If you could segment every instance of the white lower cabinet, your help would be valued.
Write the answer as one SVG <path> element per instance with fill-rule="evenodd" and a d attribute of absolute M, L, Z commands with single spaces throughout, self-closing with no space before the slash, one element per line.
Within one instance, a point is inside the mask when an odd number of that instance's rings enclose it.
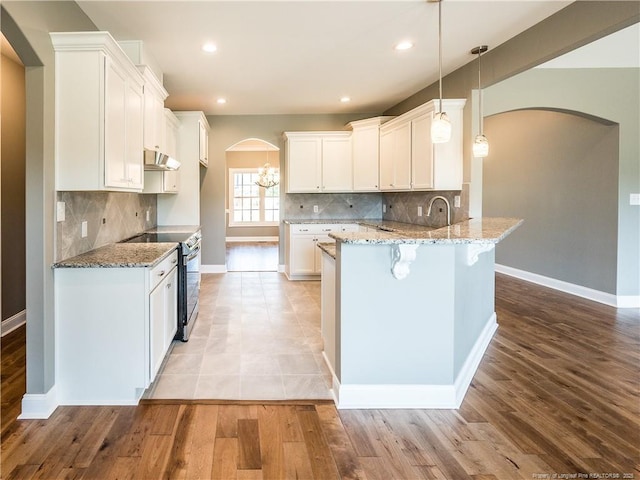
<path fill-rule="evenodd" d="M 135 405 L 153 380 L 171 343 L 177 327 L 177 290 L 176 279 L 177 251 L 173 252 L 154 267 L 114 268 L 55 268 L 55 343 L 56 359 L 55 371 L 57 400 L 59 405 Z"/>
<path fill-rule="evenodd" d="M 321 255 L 322 267 L 321 304 L 321 331 L 323 342 L 323 346 L 324 356 L 330 367 L 332 373 L 335 377 L 336 365 L 336 336 L 335 293 L 336 281 L 335 277 L 336 273 L 336 260 L 323 251 Z"/>
<path fill-rule="evenodd" d="M 150 315 L 150 378 L 155 378 L 167 351 L 171 344 L 177 330 L 177 269 L 173 268 L 155 288 L 149 295 Z"/>
<path fill-rule="evenodd" d="M 317 245 L 324 242 L 335 242 L 328 234 L 335 232 L 358 232 L 360 227 L 356 224 L 297 224 L 291 225 L 285 224 L 285 273 L 290 280 L 298 280 L 320 278 L 322 261 L 321 252 Z"/>

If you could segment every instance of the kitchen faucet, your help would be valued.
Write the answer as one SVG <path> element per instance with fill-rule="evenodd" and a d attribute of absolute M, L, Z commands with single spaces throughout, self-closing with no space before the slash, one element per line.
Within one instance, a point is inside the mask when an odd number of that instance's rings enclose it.
<path fill-rule="evenodd" d="M 431 211 L 433 203 L 438 199 L 443 200 L 446 205 L 447 215 L 447 226 L 451 226 L 451 209 L 450 205 L 448 201 L 445 197 L 441 196 L 434 196 L 429 203 L 427 211 L 426 216 L 430 216 Z"/>

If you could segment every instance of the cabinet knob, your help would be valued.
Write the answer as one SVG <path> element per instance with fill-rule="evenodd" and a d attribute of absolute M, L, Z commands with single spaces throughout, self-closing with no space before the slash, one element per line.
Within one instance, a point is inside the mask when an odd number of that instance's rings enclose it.
<path fill-rule="evenodd" d="M 168 284 L 167 284 L 166 288 L 169 289 L 171 288 L 172 284 L 170 283 Z"/>
<path fill-rule="evenodd" d="M 164 276 L 166 272 L 163 270 L 157 275 L 160 277 Z"/>

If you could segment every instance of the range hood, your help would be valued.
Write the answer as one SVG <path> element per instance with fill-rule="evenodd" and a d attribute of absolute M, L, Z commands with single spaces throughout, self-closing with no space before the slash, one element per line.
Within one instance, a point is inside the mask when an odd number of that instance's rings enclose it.
<path fill-rule="evenodd" d="M 178 170 L 180 167 L 180 162 L 166 154 L 152 150 L 144 150 L 144 170 Z"/>

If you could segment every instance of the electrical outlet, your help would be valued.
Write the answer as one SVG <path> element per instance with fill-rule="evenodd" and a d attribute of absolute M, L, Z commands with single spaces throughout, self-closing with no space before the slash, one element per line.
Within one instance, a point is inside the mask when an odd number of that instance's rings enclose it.
<path fill-rule="evenodd" d="M 57 202 L 56 220 L 59 222 L 64 221 L 65 221 L 65 202 Z"/>
<path fill-rule="evenodd" d="M 386 204 L 384 204 L 383 203 L 382 208 L 383 213 L 386 213 L 387 207 L 386 209 Z"/>
<path fill-rule="evenodd" d="M 417 214 L 419 217 L 423 216 L 423 208 L 422 206 L 418 206 L 417 209 Z"/>
<path fill-rule="evenodd" d="M 319 211 L 319 209 L 317 205 L 314 205 L 313 208 L 313 213 L 318 213 Z"/>
<path fill-rule="evenodd" d="M 146 213 L 146 221 L 149 222 L 150 220 L 150 210 L 147 210 Z"/>
<path fill-rule="evenodd" d="M 88 226 L 87 221 L 82 221 L 81 226 L 81 237 L 83 238 L 87 237 L 88 233 Z"/>
<path fill-rule="evenodd" d="M 460 195 L 455 195 L 454 198 L 454 207 L 456 208 L 460 208 L 461 204 L 461 199 Z"/>
<path fill-rule="evenodd" d="M 640 205 L 640 193 L 633 193 L 631 194 L 630 195 L 630 199 L 629 204 L 632 205 Z"/>

